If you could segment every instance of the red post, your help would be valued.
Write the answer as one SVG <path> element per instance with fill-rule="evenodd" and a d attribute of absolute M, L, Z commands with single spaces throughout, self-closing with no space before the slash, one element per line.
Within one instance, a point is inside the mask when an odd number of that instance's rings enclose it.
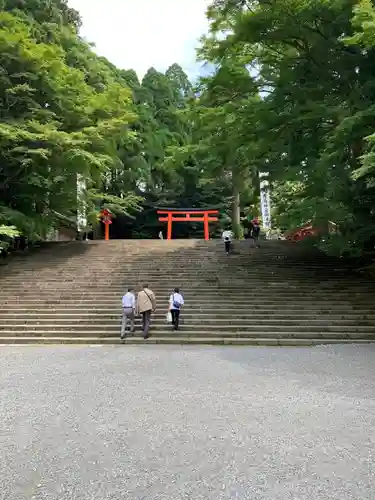
<path fill-rule="evenodd" d="M 204 212 L 203 218 L 204 226 L 204 236 L 206 241 L 209 240 L 209 229 L 208 216 L 207 212 Z"/>
<path fill-rule="evenodd" d="M 178 222 L 204 222 L 204 236 L 206 241 L 209 240 L 209 222 L 217 222 L 218 219 L 216 215 L 219 211 L 215 209 L 200 210 L 170 209 L 166 209 L 164 210 L 158 210 L 159 220 L 161 222 L 167 222 L 167 239 L 170 240 L 172 239 L 172 225 L 173 221 Z"/>
<path fill-rule="evenodd" d="M 170 240 L 172 239 L 172 213 L 169 212 L 168 214 L 167 231 L 167 239 Z"/>
<path fill-rule="evenodd" d="M 109 225 L 107 222 L 105 225 L 105 241 L 108 241 L 109 239 Z"/>

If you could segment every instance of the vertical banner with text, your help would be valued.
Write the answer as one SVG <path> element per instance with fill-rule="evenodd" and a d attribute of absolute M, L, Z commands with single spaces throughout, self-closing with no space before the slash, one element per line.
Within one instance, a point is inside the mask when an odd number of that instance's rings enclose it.
<path fill-rule="evenodd" d="M 271 212 L 270 199 L 270 195 L 269 188 L 270 190 L 269 182 L 268 178 L 269 174 L 268 172 L 259 172 L 260 186 L 260 200 L 262 217 L 263 227 L 267 234 L 267 236 L 271 229 Z"/>
<path fill-rule="evenodd" d="M 82 175 L 83 174 L 77 174 L 77 231 L 82 232 L 86 231 L 87 225 L 87 217 L 86 196 L 86 181 Z"/>

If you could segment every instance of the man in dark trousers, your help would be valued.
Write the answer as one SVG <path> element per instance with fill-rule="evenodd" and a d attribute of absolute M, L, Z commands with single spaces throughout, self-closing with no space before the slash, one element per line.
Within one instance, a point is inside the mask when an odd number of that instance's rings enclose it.
<path fill-rule="evenodd" d="M 172 317 L 172 324 L 176 332 L 179 328 L 179 322 L 181 309 L 184 304 L 184 299 L 181 293 L 179 288 L 175 288 L 173 293 L 170 295 L 169 304 L 169 309 L 171 313 Z"/>
<path fill-rule="evenodd" d="M 259 247 L 259 242 L 258 244 L 260 233 L 260 223 L 258 217 L 256 217 L 251 221 L 252 225 L 252 239 L 254 240 L 254 244 L 258 249 Z"/>
<path fill-rule="evenodd" d="M 233 232 L 229 229 L 225 229 L 222 234 L 222 238 L 224 242 L 226 254 L 229 255 L 230 251 L 231 253 L 232 246 Z"/>
<path fill-rule="evenodd" d="M 145 341 L 149 336 L 149 331 L 151 320 L 152 313 L 156 311 L 156 301 L 154 292 L 151 290 L 147 284 L 144 284 L 142 290 L 138 293 L 137 300 L 136 308 L 137 314 L 142 315 L 143 333 Z"/>

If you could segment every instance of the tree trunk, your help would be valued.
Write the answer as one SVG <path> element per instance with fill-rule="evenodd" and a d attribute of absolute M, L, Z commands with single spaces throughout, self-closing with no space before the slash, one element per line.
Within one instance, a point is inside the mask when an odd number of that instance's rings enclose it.
<path fill-rule="evenodd" d="M 232 230 L 236 239 L 240 239 L 242 236 L 242 230 L 240 218 L 240 191 L 238 185 L 237 179 L 233 178 L 233 190 L 232 213 Z"/>

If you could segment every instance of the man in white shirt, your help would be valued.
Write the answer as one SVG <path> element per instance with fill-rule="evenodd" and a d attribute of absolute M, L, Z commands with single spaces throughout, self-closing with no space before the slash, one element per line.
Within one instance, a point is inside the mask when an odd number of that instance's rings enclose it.
<path fill-rule="evenodd" d="M 130 333 L 134 333 L 135 326 L 134 325 L 135 308 L 136 304 L 134 289 L 129 288 L 127 293 L 122 297 L 122 303 L 123 311 L 121 329 L 121 339 L 126 339 L 126 328 L 128 320 L 130 320 Z"/>
<path fill-rule="evenodd" d="M 179 327 L 179 322 L 181 309 L 184 304 L 184 300 L 183 297 L 180 292 L 179 288 L 175 288 L 173 293 L 170 295 L 169 304 L 169 309 L 172 315 L 172 323 L 174 327 L 174 330 L 177 331 Z"/>
<path fill-rule="evenodd" d="M 231 250 L 231 245 L 233 237 L 233 232 L 229 229 L 225 229 L 222 234 L 222 238 L 224 242 L 225 246 L 225 250 L 228 256 Z"/>

